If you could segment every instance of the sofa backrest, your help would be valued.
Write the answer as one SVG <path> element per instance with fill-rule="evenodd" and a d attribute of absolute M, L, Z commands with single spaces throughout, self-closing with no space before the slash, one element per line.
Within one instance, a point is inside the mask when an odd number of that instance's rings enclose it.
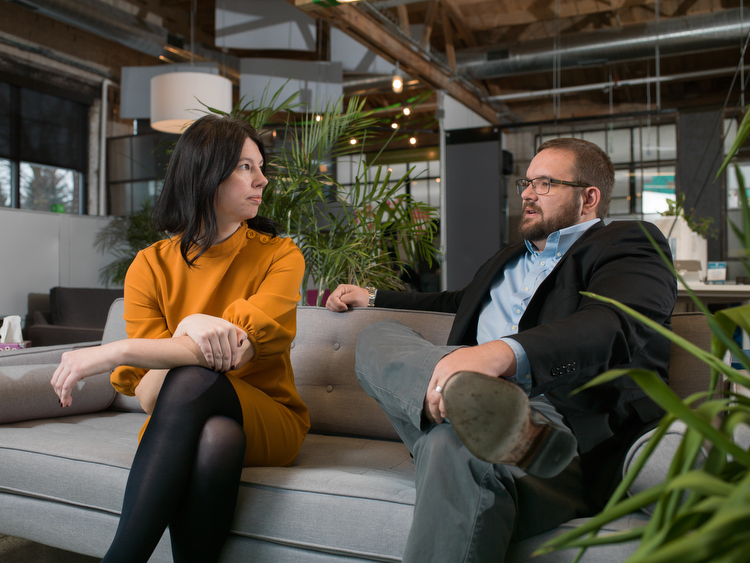
<path fill-rule="evenodd" d="M 365 326 L 386 319 L 395 319 L 419 332 L 429 341 L 435 344 L 445 344 L 453 319 L 452 314 L 374 308 L 353 309 L 345 313 L 334 313 L 322 307 L 300 306 L 298 310 L 296 338 L 292 345 L 291 358 L 298 390 L 303 400 L 309 408 L 313 432 L 372 436 L 377 438 L 398 439 L 394 429 L 376 402 L 365 393 L 358 384 L 354 370 L 356 341 L 359 333 Z M 707 366 L 673 343 L 671 353 L 670 386 L 681 398 L 708 389 L 709 371 Z M 672 316 L 673 331 L 705 350 L 710 350 L 710 332 L 704 316 L 699 313 L 680 313 Z M 106 343 L 126 338 L 125 323 L 123 319 L 124 303 L 122 298 L 115 301 L 110 308 L 102 342 Z M 136 399 L 118 393 L 111 407 L 120 410 L 142 412 Z"/>
<path fill-rule="evenodd" d="M 113 301 L 123 295 L 123 289 L 84 288 L 54 287 L 50 291 L 50 304 L 52 324 L 56 325 L 89 328 L 103 328 L 107 319 L 108 311 Z"/>
<path fill-rule="evenodd" d="M 388 319 L 395 319 L 420 333 L 429 341 L 435 344 L 445 344 L 453 321 L 453 314 L 409 311 L 380 308 L 358 308 L 342 313 L 334 313 L 324 308 L 303 306 L 297 309 L 297 336 L 292 345 L 291 356 L 296 385 L 302 399 L 310 411 L 311 431 L 317 433 L 357 435 L 398 440 L 398 436 L 384 413 L 373 399 L 359 386 L 354 369 L 356 340 L 361 330 L 372 323 Z"/>
<path fill-rule="evenodd" d="M 697 360 L 694 356 L 672 342 L 671 349 L 669 380 L 670 388 L 683 399 L 694 393 L 708 391 L 710 380 L 710 369 L 706 363 Z M 673 332 L 704 350 L 711 351 L 711 332 L 704 315 L 698 311 L 694 313 L 678 313 L 672 315 L 672 322 Z"/>

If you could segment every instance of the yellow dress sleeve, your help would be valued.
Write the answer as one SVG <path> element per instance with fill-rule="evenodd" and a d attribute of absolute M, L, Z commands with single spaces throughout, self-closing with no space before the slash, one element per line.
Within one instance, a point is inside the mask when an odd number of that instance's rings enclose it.
<path fill-rule="evenodd" d="M 300 298 L 300 289 L 305 267 L 304 259 L 301 252 L 290 239 L 279 238 L 266 246 L 274 252 L 265 276 L 254 294 L 245 299 L 237 299 L 230 303 L 222 314 L 222 318 L 245 330 L 255 350 L 254 361 L 262 361 L 277 356 L 287 350 L 296 333 L 296 308 Z"/>

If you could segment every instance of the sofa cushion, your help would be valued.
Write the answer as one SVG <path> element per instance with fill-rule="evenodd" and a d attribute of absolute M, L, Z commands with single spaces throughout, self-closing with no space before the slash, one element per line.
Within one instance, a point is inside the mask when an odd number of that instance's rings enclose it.
<path fill-rule="evenodd" d="M 304 549 L 349 560 L 346 556 L 385 561 L 396 561 L 402 554 L 412 518 L 414 498 L 414 467 L 406 447 L 398 442 L 332 436 L 308 435 L 293 466 L 281 468 L 247 468 L 243 470 L 238 504 L 227 549 L 241 554 L 232 560 L 279 561 L 278 552 Z M 18 522 L 20 510 L 25 514 L 36 514 L 42 521 L 29 526 L 45 525 L 47 537 L 54 535 L 60 548 L 67 541 L 60 529 L 86 525 L 86 536 L 93 536 L 88 554 L 102 556 L 113 536 L 131 463 L 137 446 L 137 435 L 146 415 L 106 411 L 97 414 L 16 423 L 0 427 L 0 520 L 10 506 L 16 515 L 7 522 Z M 150 561 L 170 561 L 168 554 L 160 550 Z M 48 515 L 66 512 L 70 515 L 63 521 L 50 520 Z M 258 546 L 270 553 L 267 557 L 258 557 Z M 80 540 L 68 547 L 80 549 Z"/>
<path fill-rule="evenodd" d="M 320 433 L 365 436 L 398 440 L 400 439 L 382 410 L 377 404 L 360 386 L 354 372 L 356 339 L 360 331 L 369 324 L 388 319 L 395 319 L 419 332 L 429 341 L 435 344 L 444 345 L 455 315 L 444 313 L 420 312 L 380 308 L 356 308 L 344 313 L 336 313 L 318 308 L 302 306 L 297 309 L 297 335 L 292 345 L 291 356 L 297 390 L 310 411 L 311 431 Z"/>
<path fill-rule="evenodd" d="M 50 302 L 52 323 L 56 325 L 99 329 L 104 328 L 110 306 L 115 299 L 123 296 L 123 289 L 84 288 L 54 287 L 50 291 Z"/>
<path fill-rule="evenodd" d="M 72 405 L 63 410 L 59 404 L 59 400 L 50 383 L 58 363 L 5 366 L 0 366 L 0 424 L 22 420 L 39 419 L 94 412 L 105 409 L 111 404 L 115 393 L 109 382 L 108 374 L 101 374 L 87 378 L 78 383 L 72 394 L 73 400 Z"/>

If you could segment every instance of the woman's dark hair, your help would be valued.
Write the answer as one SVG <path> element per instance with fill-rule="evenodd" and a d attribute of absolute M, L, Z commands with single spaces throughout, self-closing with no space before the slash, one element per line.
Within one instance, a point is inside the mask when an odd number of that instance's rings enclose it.
<path fill-rule="evenodd" d="M 257 146 L 263 159 L 262 173 L 266 175 L 266 152 L 259 133 L 249 123 L 234 117 L 209 114 L 196 120 L 181 136 L 171 156 L 165 177 L 164 186 L 152 213 L 152 220 L 157 230 L 182 235 L 180 250 L 185 261 L 190 267 L 210 247 L 216 243 L 217 227 L 214 203 L 219 185 L 230 176 L 238 164 L 246 139 L 251 139 Z M 271 219 L 258 216 L 246 221 L 249 227 L 274 236 L 279 232 L 279 225 Z"/>

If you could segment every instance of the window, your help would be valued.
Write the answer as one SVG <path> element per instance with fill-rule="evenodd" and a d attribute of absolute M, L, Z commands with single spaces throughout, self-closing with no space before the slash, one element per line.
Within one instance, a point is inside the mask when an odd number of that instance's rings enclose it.
<path fill-rule="evenodd" d="M 667 199 L 675 200 L 676 128 L 674 124 L 654 125 L 645 124 L 626 127 L 586 130 L 555 135 L 536 135 L 536 146 L 545 141 L 563 136 L 570 136 L 591 141 L 606 151 L 615 166 L 615 182 L 611 199 L 609 217 L 656 214 L 669 210 Z"/>
<path fill-rule="evenodd" d="M 0 206 L 7 207 L 77 214 L 85 212 L 85 175 L 88 165 L 88 142 L 89 104 L 65 98 L 22 85 L 0 82 Z"/>

